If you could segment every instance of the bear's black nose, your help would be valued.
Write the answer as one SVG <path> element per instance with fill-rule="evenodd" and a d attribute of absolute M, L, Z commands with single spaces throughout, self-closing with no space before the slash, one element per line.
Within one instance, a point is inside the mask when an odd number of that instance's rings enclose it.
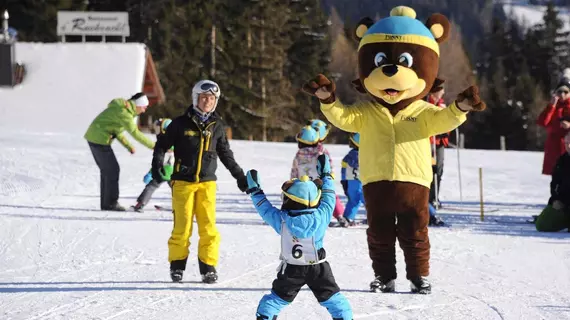
<path fill-rule="evenodd" d="M 382 67 L 382 71 L 386 76 L 391 77 L 397 73 L 398 71 L 398 66 L 393 64 L 389 64 L 391 65 L 386 65 Z"/>

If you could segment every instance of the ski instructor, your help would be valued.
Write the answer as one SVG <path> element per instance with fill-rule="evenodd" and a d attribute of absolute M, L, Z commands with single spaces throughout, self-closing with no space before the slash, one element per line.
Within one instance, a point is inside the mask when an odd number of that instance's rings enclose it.
<path fill-rule="evenodd" d="M 220 235 L 216 227 L 216 173 L 218 157 L 236 180 L 240 191 L 245 192 L 247 188 L 247 180 L 242 169 L 236 162 L 225 133 L 224 125 L 218 115 L 214 113 L 220 97 L 220 88 L 215 82 L 208 80 L 201 80 L 192 88 L 192 104 L 185 113 L 172 121 L 165 133 L 158 138 L 154 151 L 152 163 L 152 176 L 159 181 L 164 180 L 165 173 L 161 171 L 165 152 L 174 146 L 175 165 L 171 178 L 174 225 L 168 244 L 169 251 L 170 273 L 173 282 L 181 282 L 187 262 L 194 215 L 197 223 L 199 236 L 198 251 L 199 270 L 204 283 L 215 283 L 218 278 L 216 267 L 219 255 Z"/>
<path fill-rule="evenodd" d="M 145 94 L 139 92 L 127 100 L 120 98 L 114 99 L 108 104 L 107 108 L 103 111 L 93 120 L 84 136 L 88 143 L 96 163 L 100 170 L 100 202 L 101 210 L 118 211 L 126 211 L 118 202 L 119 194 L 119 182 L 120 168 L 111 145 L 115 138 L 132 154 L 135 154 L 135 149 L 122 133 L 126 131 L 129 133 L 139 142 L 150 149 L 154 148 L 154 142 L 147 138 L 143 133 L 139 131 L 134 119 L 138 115 L 145 112 L 149 104 L 149 100 Z"/>

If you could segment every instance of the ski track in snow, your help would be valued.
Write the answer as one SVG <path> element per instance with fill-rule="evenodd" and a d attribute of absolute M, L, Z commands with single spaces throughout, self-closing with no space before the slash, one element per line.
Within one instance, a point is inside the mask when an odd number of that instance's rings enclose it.
<path fill-rule="evenodd" d="M 98 171 L 81 135 L 60 136 L 57 140 L 19 134 L 17 140 L 3 139 L 0 145 L 0 284 L 0 319 L 204 319 L 253 319 L 260 298 L 269 292 L 278 266 L 279 236 L 259 218 L 248 197 L 238 192 L 233 179 L 221 165 L 219 170 L 217 215 L 222 241 L 220 251 L 219 282 L 213 285 L 201 284 L 196 262 L 197 230 L 194 226 L 187 269 L 182 284 L 171 283 L 168 275 L 167 242 L 172 224 L 172 213 L 153 209 L 154 204 L 170 206 L 169 189 L 163 186 L 156 193 L 144 213 L 98 211 Z M 537 214 L 548 197 L 548 178 L 540 175 L 541 153 L 462 150 L 463 204 L 459 200 L 455 150 L 446 150 L 446 170 L 442 184 L 441 196 L 445 206 L 440 212 L 451 228 L 430 228 L 432 295 L 426 296 L 409 294 L 402 251 L 397 248 L 397 292 L 393 294 L 375 294 L 367 291 L 373 276 L 367 249 L 365 225 L 349 229 L 330 228 L 325 239 L 328 259 L 341 289 L 352 304 L 355 319 L 570 319 L 570 233 L 537 233 L 532 225 L 523 222 L 533 214 Z M 290 162 L 297 148 L 294 144 L 231 141 L 236 157 L 244 169 L 258 168 L 268 199 L 279 206 L 279 187 L 288 177 Z M 121 204 L 132 205 L 144 186 L 141 181 L 150 164 L 151 151 L 138 149 L 135 156 L 128 155 L 119 145 L 113 147 L 121 165 Z M 282 311 L 279 319 L 331 319 L 307 288 L 303 288 L 293 303 Z M 485 220 L 480 222 L 477 183 L 479 165 L 485 169 Z M 329 146 L 335 165 L 349 149 L 345 146 Z M 337 182 L 337 189 L 343 200 L 341 185 Z M 336 175 L 340 175 L 340 166 L 335 166 Z"/>

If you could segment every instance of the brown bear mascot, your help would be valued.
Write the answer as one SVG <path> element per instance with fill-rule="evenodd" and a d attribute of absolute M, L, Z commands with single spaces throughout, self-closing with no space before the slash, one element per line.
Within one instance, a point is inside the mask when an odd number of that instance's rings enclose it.
<path fill-rule="evenodd" d="M 450 24 L 447 18 L 439 13 L 431 15 L 425 24 L 416 19 L 416 12 L 408 7 L 400 6 L 391 10 L 390 17 L 374 22 L 368 18 L 362 19 L 355 32 L 359 40 L 358 55 L 359 79 L 355 81 L 358 90 L 369 94 L 373 99 L 346 106 L 335 96 L 335 84 L 320 74 L 302 87 L 304 91 L 320 99 L 322 112 L 331 123 L 344 131 L 361 133 L 359 162 L 368 221 L 367 238 L 369 252 L 375 277 L 369 286 L 372 292 L 393 292 L 395 288 L 396 271 L 395 244 L 397 238 L 404 253 L 406 265 L 406 275 L 413 293 L 428 294 L 432 291 L 427 277 L 429 273 L 430 245 L 427 228 L 429 219 L 428 206 L 429 187 L 433 178 L 431 164 L 429 137 L 454 130 L 465 121 L 467 111 L 483 111 L 486 106 L 479 98 L 477 86 L 471 86 L 457 96 L 456 100 L 447 108 L 441 109 L 423 100 L 435 81 L 439 66 L 439 45 L 449 37 Z"/>

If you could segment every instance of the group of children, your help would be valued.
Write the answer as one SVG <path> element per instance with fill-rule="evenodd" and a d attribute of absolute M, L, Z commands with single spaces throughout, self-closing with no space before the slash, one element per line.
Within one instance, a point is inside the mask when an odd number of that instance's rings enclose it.
<path fill-rule="evenodd" d="M 359 178 L 359 163 L 358 159 L 360 139 L 360 133 L 351 133 L 349 137 L 349 144 L 350 150 L 344 157 L 342 161 L 341 178 L 341 183 L 343 187 L 344 193 L 347 198 L 346 206 L 344 208 L 337 194 L 333 216 L 337 221 L 337 223 L 331 222 L 330 226 L 350 227 L 357 224 L 355 219 L 360 206 L 365 203 L 364 198 L 362 184 Z M 324 145 L 324 141 L 329 133 L 329 129 L 325 121 L 314 119 L 308 122 L 296 136 L 299 149 L 294 158 L 290 176 L 291 179 L 297 178 L 298 179 L 303 176 L 315 177 L 315 166 L 317 157 L 322 154 L 327 154 L 332 169 L 333 165 L 329 152 Z M 436 210 L 432 203 L 429 203 L 430 223 L 431 226 L 444 226 L 445 224 L 436 214 Z M 366 218 L 361 223 L 367 223 Z"/>

